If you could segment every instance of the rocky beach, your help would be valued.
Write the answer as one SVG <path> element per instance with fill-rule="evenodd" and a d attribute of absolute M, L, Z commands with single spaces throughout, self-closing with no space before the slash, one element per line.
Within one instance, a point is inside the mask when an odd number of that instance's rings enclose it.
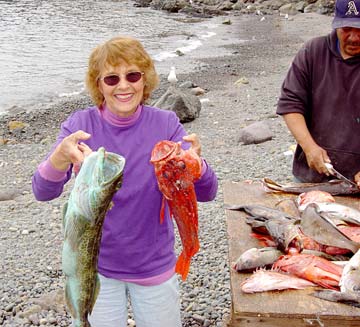
<path fill-rule="evenodd" d="M 186 55 L 182 56 L 177 72 L 179 83 L 189 81 L 205 90 L 200 116 L 193 121 L 184 124 L 187 131 L 197 133 L 201 139 L 203 156 L 216 171 L 219 181 L 219 191 L 215 201 L 199 204 L 199 228 L 201 249 L 192 262 L 188 280 L 180 283 L 181 291 L 183 326 L 225 326 L 231 310 L 231 299 L 226 225 L 222 185 L 223 181 L 257 180 L 268 177 L 280 182 L 291 181 L 291 157 L 283 155 L 295 143 L 282 120 L 275 112 L 281 84 L 294 55 L 307 39 L 328 33 L 331 29 L 331 17 L 314 13 L 304 13 L 286 16 L 277 11 L 266 15 L 254 12 L 246 15 L 233 11 L 224 16 L 225 32 L 214 44 L 214 48 L 202 49 L 198 54 L 194 53 L 189 60 L 196 63 L 192 73 L 181 73 L 181 65 L 188 65 Z M 50 105 L 47 109 L 25 112 L 16 112 L 0 116 L 0 171 L 1 175 L 0 192 L 0 326 L 69 326 L 70 318 L 63 301 L 63 278 L 60 259 L 62 240 L 62 208 L 71 190 L 72 182 L 68 184 L 62 196 L 50 202 L 37 202 L 31 192 L 31 177 L 37 166 L 48 152 L 58 133 L 60 124 L 70 113 L 91 103 L 86 94 Z M 273 135 L 272 139 L 264 143 L 244 145 L 238 140 L 240 130 L 253 122 L 266 122 Z M 169 86 L 166 76 L 161 76 L 161 85 L 152 98 L 159 98 Z M 134 325 L 131 319 L 129 325 Z"/>

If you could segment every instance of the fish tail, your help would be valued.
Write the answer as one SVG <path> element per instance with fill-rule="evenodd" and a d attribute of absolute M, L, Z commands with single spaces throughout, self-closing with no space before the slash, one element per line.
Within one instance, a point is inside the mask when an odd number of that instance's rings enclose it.
<path fill-rule="evenodd" d="M 184 255 L 184 252 L 182 252 L 179 257 L 176 263 L 175 272 L 181 275 L 183 281 L 185 281 L 187 277 L 190 267 L 190 262 L 191 258 Z"/>
<path fill-rule="evenodd" d="M 200 247 L 198 240 L 197 240 L 193 247 L 189 252 L 188 250 L 186 255 L 184 251 L 182 251 L 177 261 L 175 269 L 175 272 L 181 275 L 182 276 L 182 280 L 185 281 L 189 271 L 190 267 L 191 258 L 197 253 Z"/>

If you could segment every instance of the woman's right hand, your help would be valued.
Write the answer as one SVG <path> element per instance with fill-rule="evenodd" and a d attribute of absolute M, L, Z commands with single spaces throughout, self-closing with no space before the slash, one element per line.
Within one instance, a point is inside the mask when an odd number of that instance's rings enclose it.
<path fill-rule="evenodd" d="M 88 146 L 83 143 L 78 144 L 80 141 L 90 139 L 91 135 L 81 130 L 75 132 L 64 138 L 54 151 L 50 156 L 49 159 L 53 167 L 61 171 L 68 171 L 70 164 L 78 164 L 82 163 L 85 157 L 91 150 Z"/>

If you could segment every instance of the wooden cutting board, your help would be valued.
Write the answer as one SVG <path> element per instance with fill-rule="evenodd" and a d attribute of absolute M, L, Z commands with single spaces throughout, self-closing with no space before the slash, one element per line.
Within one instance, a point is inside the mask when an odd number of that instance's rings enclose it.
<path fill-rule="evenodd" d="M 239 273 L 230 268 L 230 276 L 232 307 L 229 326 L 295 327 L 311 326 L 330 327 L 360 327 L 360 309 L 348 305 L 321 300 L 310 295 L 315 289 L 274 291 L 250 294 L 243 293 L 240 288 L 240 284 L 251 273 Z M 267 193 L 260 182 L 237 182 L 225 181 L 223 185 L 224 195 L 224 203 L 229 204 L 241 204 L 245 205 L 258 204 L 274 208 L 277 202 L 286 198 L 293 198 L 297 196 L 285 193 Z M 259 243 L 250 236 L 251 228 L 245 222 L 245 213 L 225 209 L 229 250 L 229 262 L 231 266 L 242 253 L 252 247 L 260 247 Z M 360 199 L 353 197 L 335 196 L 337 202 L 360 209 Z"/>

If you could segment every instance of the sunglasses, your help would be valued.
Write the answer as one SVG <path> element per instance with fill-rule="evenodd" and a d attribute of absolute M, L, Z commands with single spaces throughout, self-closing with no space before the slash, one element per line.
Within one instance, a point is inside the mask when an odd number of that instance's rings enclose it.
<path fill-rule="evenodd" d="M 113 86 L 117 85 L 120 81 L 120 76 L 115 74 L 111 74 L 104 77 L 100 78 L 100 80 L 103 80 L 105 84 L 106 84 L 109 86 Z M 130 72 L 125 75 L 126 82 L 127 81 L 130 83 L 135 83 L 139 81 L 144 73 L 142 72 Z"/>

